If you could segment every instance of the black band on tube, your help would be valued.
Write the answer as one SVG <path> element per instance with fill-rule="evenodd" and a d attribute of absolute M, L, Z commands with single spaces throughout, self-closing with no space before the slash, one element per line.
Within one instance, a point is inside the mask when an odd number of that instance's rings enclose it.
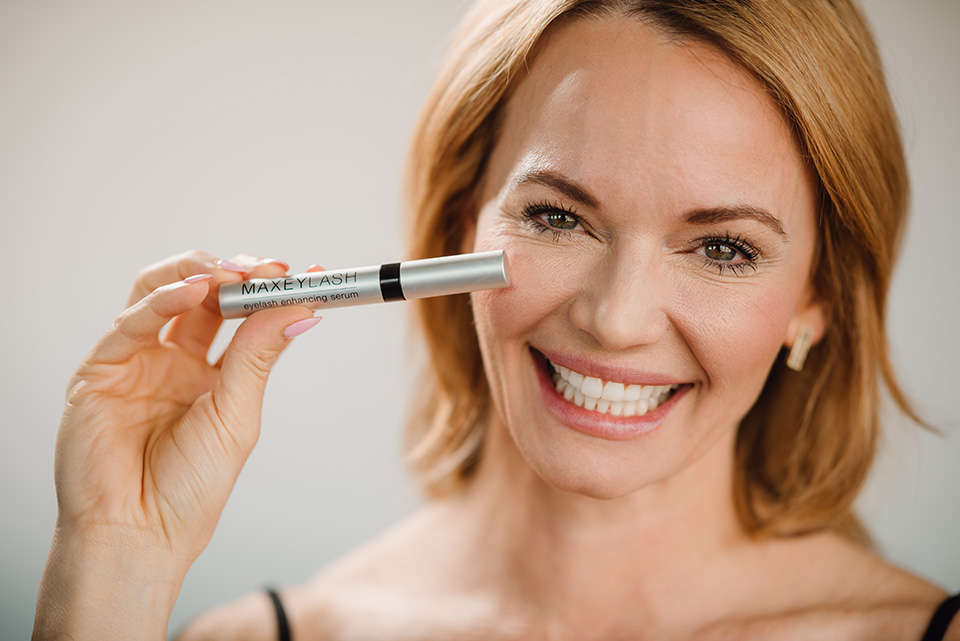
<path fill-rule="evenodd" d="M 382 297 L 385 302 L 405 300 L 400 281 L 400 263 L 381 264 L 379 275 L 380 285 Z"/>

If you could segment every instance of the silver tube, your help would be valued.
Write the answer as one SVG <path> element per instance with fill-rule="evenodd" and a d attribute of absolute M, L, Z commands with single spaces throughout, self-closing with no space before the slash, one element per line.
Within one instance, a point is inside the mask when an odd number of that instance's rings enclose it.
<path fill-rule="evenodd" d="M 322 309 L 471 292 L 479 290 L 507 287 L 510 283 L 509 265 L 504 250 L 449 256 L 356 268 L 307 273 L 276 279 L 253 279 L 219 287 L 219 302 L 223 318 L 242 318 L 262 309 L 299 305 L 314 309 Z"/>

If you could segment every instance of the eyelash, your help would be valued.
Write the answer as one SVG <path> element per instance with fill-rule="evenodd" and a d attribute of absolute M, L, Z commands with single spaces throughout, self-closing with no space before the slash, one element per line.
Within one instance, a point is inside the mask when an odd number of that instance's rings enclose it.
<path fill-rule="evenodd" d="M 712 236 L 697 240 L 696 248 L 705 248 L 711 245 L 722 245 L 734 250 L 742 256 L 746 261 L 734 263 L 712 259 L 703 254 L 698 254 L 703 260 L 706 267 L 718 269 L 718 275 L 723 275 L 726 269 L 733 275 L 742 276 L 748 268 L 756 271 L 761 252 L 758 248 L 739 235 L 733 236 L 726 232 L 723 236 Z M 537 233 L 552 232 L 554 242 L 559 242 L 563 237 L 573 231 L 556 228 L 546 224 L 539 217 L 546 214 L 557 213 L 567 216 L 578 225 L 583 225 L 583 220 L 574 209 L 566 207 L 559 203 L 554 203 L 547 201 L 537 201 L 526 205 L 522 211 L 523 217 Z"/>
<path fill-rule="evenodd" d="M 578 225 L 582 225 L 583 221 L 576 211 L 561 204 L 544 201 L 536 201 L 525 206 L 522 212 L 523 216 L 536 232 L 543 233 L 548 231 L 552 232 L 554 241 L 558 241 L 571 231 L 549 226 L 539 219 L 539 217 L 546 214 L 557 213 L 570 217 Z"/>
<path fill-rule="evenodd" d="M 732 236 L 727 232 L 721 237 L 717 236 L 705 238 L 698 241 L 697 248 L 705 248 L 711 245 L 722 245 L 734 250 L 744 257 L 745 261 L 734 263 L 712 259 L 705 255 L 701 255 L 707 266 L 715 268 L 722 277 L 724 270 L 729 270 L 733 275 L 742 276 L 747 269 L 757 270 L 757 263 L 761 254 L 760 250 L 741 236 Z"/>

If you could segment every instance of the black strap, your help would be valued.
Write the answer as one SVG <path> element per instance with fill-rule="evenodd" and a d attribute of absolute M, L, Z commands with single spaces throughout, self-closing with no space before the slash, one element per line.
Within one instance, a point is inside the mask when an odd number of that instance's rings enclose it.
<path fill-rule="evenodd" d="M 276 591 L 272 589 L 267 589 L 266 591 L 272 602 L 276 613 L 278 630 L 278 637 L 279 641 L 293 641 L 285 611 Z"/>
<path fill-rule="evenodd" d="M 960 609 L 960 593 L 944 600 L 935 612 L 921 641 L 941 641 L 944 637 L 954 617 Z"/>

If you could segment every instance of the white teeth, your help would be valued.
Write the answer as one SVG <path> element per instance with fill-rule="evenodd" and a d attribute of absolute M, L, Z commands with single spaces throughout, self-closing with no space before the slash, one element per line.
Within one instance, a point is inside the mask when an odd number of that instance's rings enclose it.
<path fill-rule="evenodd" d="M 627 417 L 642 416 L 662 405 L 679 386 L 675 384 L 658 386 L 627 384 L 619 382 L 605 381 L 596 377 L 586 376 L 563 366 L 551 364 L 555 374 L 553 378 L 556 390 L 567 400 L 587 410 Z"/>
<path fill-rule="evenodd" d="M 624 383 L 608 382 L 604 386 L 601 398 L 613 401 L 623 402 L 624 398 Z"/>
<path fill-rule="evenodd" d="M 599 399 L 602 395 L 603 387 L 603 383 L 601 379 L 593 377 L 585 376 L 580 387 L 581 391 L 587 396 L 592 396 Z"/>

